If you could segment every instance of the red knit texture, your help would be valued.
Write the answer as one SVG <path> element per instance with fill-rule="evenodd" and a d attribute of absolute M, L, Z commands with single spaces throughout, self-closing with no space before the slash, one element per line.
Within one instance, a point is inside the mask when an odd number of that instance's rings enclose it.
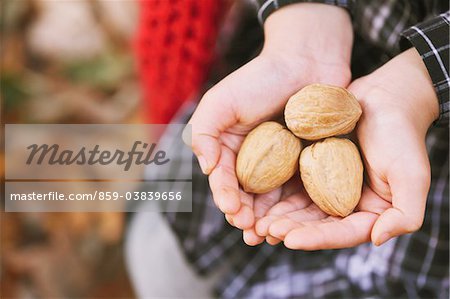
<path fill-rule="evenodd" d="M 185 101 L 189 100 L 197 93 L 204 82 L 214 57 L 214 49 L 220 21 L 225 10 L 225 0 L 140 0 L 140 22 L 136 40 L 137 61 L 142 83 L 146 121 L 152 123 L 169 123 L 176 112 Z"/>

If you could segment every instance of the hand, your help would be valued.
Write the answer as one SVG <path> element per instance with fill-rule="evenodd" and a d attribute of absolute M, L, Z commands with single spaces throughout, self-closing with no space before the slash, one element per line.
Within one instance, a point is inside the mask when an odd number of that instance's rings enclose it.
<path fill-rule="evenodd" d="M 380 245 L 393 237 L 418 230 L 423 222 L 425 206 L 430 183 L 430 167 L 425 146 L 425 136 L 428 129 L 438 115 L 438 101 L 426 68 L 415 49 L 410 49 L 399 55 L 373 73 L 352 83 L 349 88 L 360 101 L 363 109 L 363 115 L 358 124 L 357 136 L 364 160 L 367 182 L 363 189 L 362 198 L 354 213 L 344 218 L 326 216 L 312 203 L 297 208 L 301 199 L 297 198 L 281 202 L 268 211 L 268 216 L 257 222 L 256 230 L 260 235 L 268 234 L 283 240 L 286 246 L 293 249 L 315 250 L 319 249 L 352 247 L 371 240 L 375 245 Z"/>
<path fill-rule="evenodd" d="M 253 204 L 251 219 L 255 222 L 266 215 L 267 211 L 278 202 L 284 198 L 288 198 L 299 191 L 300 187 L 299 183 L 300 179 L 297 174 L 281 187 L 265 194 L 254 195 L 245 193 L 241 189 L 241 200 L 244 204 L 251 201 Z M 246 244 L 253 246 L 263 242 L 265 238 L 269 244 L 274 245 L 280 242 L 280 240 L 269 235 L 257 234 L 252 222 L 252 225 L 248 228 L 244 228 L 243 234 L 243 238 Z M 243 215 L 241 211 L 238 216 L 226 214 L 226 218 L 230 224 L 240 228 L 243 227 L 242 223 L 234 223 L 237 221 L 248 221 L 250 215 Z"/>
<path fill-rule="evenodd" d="M 292 249 L 315 250 L 345 248 L 355 246 L 370 240 L 370 231 L 377 218 L 380 214 L 391 206 L 389 202 L 386 201 L 373 192 L 369 187 L 364 186 L 361 201 L 355 209 L 354 213 L 344 218 L 340 217 L 330 216 L 324 212 L 315 204 L 311 200 L 304 189 L 285 198 L 275 205 L 268 211 L 266 216 L 257 221 L 256 226 L 256 233 L 261 236 L 268 236 L 271 244 L 277 244 L 272 240 L 283 240 L 286 247 Z M 302 184 L 297 180 L 297 185 Z"/>
<path fill-rule="evenodd" d="M 427 70 L 416 49 L 412 48 L 399 55 L 374 73 L 352 84 L 351 89 L 360 100 L 364 111 L 362 119 L 358 126 L 357 133 L 360 147 L 364 157 L 366 171 L 370 188 L 379 196 L 393 205 L 381 214 L 376 221 L 371 233 L 371 241 L 378 246 L 393 237 L 418 230 L 422 225 L 424 216 L 427 196 L 430 186 L 431 172 L 425 142 L 426 133 L 431 125 L 438 117 L 439 113 L 438 100 Z"/>
<path fill-rule="evenodd" d="M 220 82 L 205 94 L 190 121 L 192 128 L 192 149 L 197 156 L 203 172 L 209 175 L 209 180 L 215 203 L 226 216 L 227 220 L 238 228 L 246 230 L 243 238 L 250 244 L 255 244 L 261 240 L 253 231 L 254 219 L 263 215 L 280 197 L 282 190 L 276 190 L 268 194 L 256 196 L 244 193 L 239 187 L 235 172 L 235 159 L 241 144 L 248 132 L 262 122 L 280 116 L 289 97 L 305 85 L 318 82 L 344 86 L 349 83 L 351 76 L 349 66 L 353 37 L 351 22 L 348 13 L 343 9 L 328 5 L 303 3 L 290 5 L 272 14 L 265 22 L 265 45 L 260 55 Z M 292 28 L 295 28 L 296 37 L 292 37 Z"/>

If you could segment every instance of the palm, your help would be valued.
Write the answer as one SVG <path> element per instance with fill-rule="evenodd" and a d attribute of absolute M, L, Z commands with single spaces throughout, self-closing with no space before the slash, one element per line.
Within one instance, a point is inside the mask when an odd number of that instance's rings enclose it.
<path fill-rule="evenodd" d="M 235 162 L 240 143 L 236 143 L 236 148 L 229 144 L 226 139 L 222 141 L 221 157 L 217 166 L 209 177 L 210 185 L 216 205 L 226 213 L 226 217 L 229 223 L 244 231 L 244 239 L 247 244 L 254 245 L 261 243 L 264 238 L 256 234 L 254 227 L 254 222 L 266 215 L 267 211 L 284 197 L 296 192 L 299 180 L 298 176 L 293 178 L 283 186 L 265 194 L 258 194 L 246 193 L 239 186 L 235 173 Z M 244 137 L 232 136 L 235 140 L 242 139 Z M 224 192 L 233 195 L 231 196 L 225 196 Z"/>
<path fill-rule="evenodd" d="M 385 120 L 363 120 L 357 132 L 361 150 L 364 154 L 364 158 L 368 184 L 373 191 L 391 205 L 379 218 L 373 228 L 371 240 L 376 244 L 383 243 L 382 232 L 389 231 L 393 236 L 412 232 L 418 230 L 422 224 L 430 178 L 430 167 L 427 156 L 425 143 L 413 133 L 414 129 L 409 127 L 409 123 L 397 115 L 393 116 L 391 121 L 387 114 Z"/>
<path fill-rule="evenodd" d="M 390 231 L 390 236 L 416 231 L 420 226 L 429 184 L 429 166 L 424 142 L 415 135 L 416 130 L 412 128 L 409 120 L 402 117 L 402 111 L 394 106 L 396 95 L 391 95 L 383 91 L 367 94 L 360 89 L 359 82 L 354 82 L 350 88 L 361 101 L 364 113 L 358 124 L 356 133 L 365 165 L 366 179 L 360 202 L 352 214 L 344 218 L 327 216 L 313 203 L 309 201 L 304 191 L 283 200 L 268 211 L 267 216 L 258 221 L 256 227 L 259 234 L 272 236 L 284 241 L 288 248 L 309 250 L 352 247 L 371 240 L 376 244 L 380 244 L 386 240 L 382 232 Z"/>
<path fill-rule="evenodd" d="M 192 147 L 197 156 L 207 156 L 209 161 L 208 167 L 201 167 L 209 175 L 209 180 L 214 200 L 219 209 L 226 214 L 227 220 L 236 227 L 244 230 L 244 239 L 250 244 L 256 244 L 261 242 L 261 238 L 255 234 L 253 227 L 255 220 L 263 216 L 271 206 L 280 200 L 284 187 L 266 194 L 260 195 L 247 194 L 240 189 L 235 172 L 236 157 L 240 147 L 246 135 L 261 122 L 281 116 L 288 97 L 304 86 L 313 82 L 324 82 L 337 85 L 346 85 L 350 76 L 343 76 L 343 66 L 318 65 L 317 60 L 313 66 L 310 59 L 285 62 L 287 61 L 261 55 L 256 58 L 223 80 L 215 86 L 204 96 L 191 120 L 193 138 Z M 293 74 L 306 74 L 294 79 Z M 320 76 L 311 71 L 316 69 L 318 74 L 326 74 Z M 326 68 L 326 72 L 321 70 Z"/>
<path fill-rule="evenodd" d="M 199 118 L 214 115 L 216 131 L 213 135 L 209 134 L 204 138 L 203 143 L 210 142 L 209 151 L 219 158 L 209 177 L 210 185 L 216 205 L 226 214 L 230 223 L 241 229 L 248 229 L 253 226 L 255 217 L 262 215 L 262 206 L 270 208 L 273 203 L 279 200 L 280 190 L 261 195 L 247 194 L 240 189 L 235 172 L 236 157 L 243 141 L 248 132 L 265 120 L 273 119 L 282 114 L 282 110 L 288 98 L 297 88 L 298 82 L 294 83 L 285 82 L 286 75 L 282 66 L 272 61 L 260 56 L 226 78 L 218 84 L 205 95 L 191 121 L 193 125 L 193 134 L 196 134 L 195 122 L 202 122 Z M 203 113 L 203 107 L 218 110 Z M 243 78 L 251 84 L 242 84 Z M 261 77 L 260 74 L 268 74 Z M 201 126 L 196 129 L 202 130 Z"/>
<path fill-rule="evenodd" d="M 313 203 L 304 190 L 298 192 L 287 197 L 274 206 L 267 212 L 267 216 L 259 220 L 255 227 L 258 234 L 271 236 L 284 241 L 286 247 L 293 249 L 313 250 L 352 247 L 370 240 L 370 233 L 373 225 L 377 219 L 378 215 L 390 207 L 389 203 L 374 193 L 368 186 L 364 186 L 361 200 L 353 213 L 345 218 L 330 216 L 321 211 L 317 205 Z"/>

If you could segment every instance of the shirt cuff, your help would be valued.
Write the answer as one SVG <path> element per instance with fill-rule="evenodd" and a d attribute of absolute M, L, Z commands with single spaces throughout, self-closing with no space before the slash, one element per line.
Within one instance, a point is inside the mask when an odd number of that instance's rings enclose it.
<path fill-rule="evenodd" d="M 269 15 L 278 9 L 285 6 L 296 3 L 320 3 L 334 5 L 348 9 L 350 12 L 352 9 L 354 0 L 255 0 L 256 4 L 258 8 L 258 20 L 262 25 Z"/>
<path fill-rule="evenodd" d="M 436 120 L 435 125 L 448 125 L 449 121 L 449 92 L 450 88 L 449 67 L 449 51 L 450 43 L 449 39 L 450 27 L 450 13 L 449 11 L 440 15 L 411 27 L 402 33 L 403 38 L 400 43 L 401 50 L 414 46 L 421 56 L 427 68 L 433 83 L 439 102 L 439 108 L 440 114 L 438 119 Z"/>

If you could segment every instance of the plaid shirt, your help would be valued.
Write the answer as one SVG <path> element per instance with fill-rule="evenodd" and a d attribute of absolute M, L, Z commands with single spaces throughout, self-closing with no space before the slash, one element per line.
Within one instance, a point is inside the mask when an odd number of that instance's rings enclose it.
<path fill-rule="evenodd" d="M 408 45 L 407 40 L 419 51 L 429 71 L 440 102 L 440 117 L 437 125 L 430 129 L 427 138 L 427 143 L 432 171 L 432 180 L 423 227 L 420 231 L 393 239 L 378 248 L 369 243 L 354 248 L 309 252 L 288 250 L 281 245 L 271 246 L 265 243 L 252 248 L 244 244 L 241 231 L 233 228 L 226 223 L 222 214 L 214 205 L 206 177 L 201 172 L 193 155 L 174 157 L 177 166 L 170 171 L 176 171 L 193 165 L 193 213 L 166 213 L 167 218 L 178 238 L 187 258 L 200 273 L 207 274 L 225 263 L 227 272 L 217 289 L 218 295 L 227 298 L 292 298 L 355 298 L 368 297 L 449 298 L 449 133 L 447 124 L 449 116 L 449 77 L 448 73 L 449 27 L 449 12 L 437 15 L 448 9 L 443 1 L 367 1 L 359 0 L 354 2 L 348 1 L 311 1 L 343 6 L 351 11 L 357 36 L 352 61 L 354 75 L 362 75 L 374 69 Z M 262 22 L 279 7 L 298 1 L 290 0 L 259 1 L 258 19 Z M 186 123 L 195 107 L 193 105 L 182 108 L 174 122 Z M 161 141 L 165 146 L 182 147 L 182 141 L 167 134 Z M 148 173 L 148 179 L 157 179 L 160 174 Z"/>

